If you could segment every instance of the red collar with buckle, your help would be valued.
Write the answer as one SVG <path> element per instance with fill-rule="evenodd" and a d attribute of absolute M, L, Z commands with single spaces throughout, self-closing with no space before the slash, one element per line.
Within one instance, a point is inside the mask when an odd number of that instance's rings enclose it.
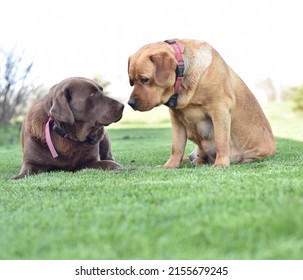
<path fill-rule="evenodd" d="M 176 70 L 176 80 L 174 86 L 174 95 L 172 95 L 165 105 L 169 107 L 176 107 L 177 103 L 177 99 L 180 86 L 181 86 L 184 74 L 185 67 L 184 62 L 182 56 L 183 50 L 184 52 L 184 47 L 182 44 L 178 44 L 175 40 L 165 40 L 164 42 L 168 43 L 174 50 L 177 61 L 178 62 Z"/>

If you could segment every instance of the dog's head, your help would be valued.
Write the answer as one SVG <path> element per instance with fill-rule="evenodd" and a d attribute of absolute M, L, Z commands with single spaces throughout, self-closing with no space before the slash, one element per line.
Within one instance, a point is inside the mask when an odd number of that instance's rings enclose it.
<path fill-rule="evenodd" d="M 102 87 L 92 80 L 78 77 L 76 78 L 69 78 L 57 84 L 50 89 L 50 108 L 49 115 L 64 125 L 67 129 L 70 136 L 77 141 L 84 142 L 89 135 L 95 135 L 103 127 L 120 120 L 122 116 L 124 105 L 117 101 L 104 95 Z"/>
<path fill-rule="evenodd" d="M 128 102 L 128 103 L 134 110 L 147 111 L 159 105 L 166 103 L 174 93 L 174 86 L 176 75 L 175 71 L 177 66 L 177 60 L 172 50 L 167 43 L 161 42 L 144 46 L 129 58 L 128 66 L 128 70 L 130 85 L 134 87 L 133 91 Z"/>

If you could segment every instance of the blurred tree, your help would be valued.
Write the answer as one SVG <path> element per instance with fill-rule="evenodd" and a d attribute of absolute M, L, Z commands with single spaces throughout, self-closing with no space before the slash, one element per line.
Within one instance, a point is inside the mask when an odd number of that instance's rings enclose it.
<path fill-rule="evenodd" d="M 106 96 L 107 95 L 110 93 L 106 88 L 110 85 L 110 82 L 108 81 L 103 80 L 102 76 L 98 74 L 99 75 L 95 75 L 92 79 L 103 87 L 103 92 Z"/>
<path fill-rule="evenodd" d="M 6 129 L 10 123 L 13 118 L 21 112 L 26 105 L 29 93 L 33 90 L 33 83 L 29 79 L 29 75 L 32 69 L 33 63 L 25 64 L 23 61 L 22 56 L 17 56 L 15 53 L 14 49 L 13 49 L 7 53 L 0 48 L 0 127 Z"/>
<path fill-rule="evenodd" d="M 292 87 L 290 89 L 292 93 L 292 97 L 291 98 L 294 103 L 294 107 L 293 107 L 295 111 L 298 111 L 303 112 L 303 84 L 302 86 Z"/>

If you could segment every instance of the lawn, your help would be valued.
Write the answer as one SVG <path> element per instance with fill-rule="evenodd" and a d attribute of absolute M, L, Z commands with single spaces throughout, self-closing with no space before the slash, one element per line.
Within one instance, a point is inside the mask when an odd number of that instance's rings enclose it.
<path fill-rule="evenodd" d="M 109 130 L 113 151 L 117 161 L 133 170 L 125 172 L 107 172 L 96 170 L 84 170 L 76 173 L 58 172 L 43 174 L 17 181 L 10 180 L 10 177 L 18 173 L 21 159 L 21 148 L 17 143 L 10 145 L 1 143 L 0 152 L 0 259 L 303 259 L 303 119 L 292 113 L 287 104 L 269 106 L 266 111 L 272 125 L 277 142 L 277 155 L 250 164 L 234 165 L 229 168 L 214 168 L 208 165 L 192 168 L 188 163 L 175 170 L 166 170 L 160 167 L 169 158 L 171 147 L 171 130 L 162 114 L 160 123 L 141 112 L 140 123 L 130 122 L 126 111 L 125 119 Z M 193 144 L 188 143 L 187 154 L 193 149 Z"/>

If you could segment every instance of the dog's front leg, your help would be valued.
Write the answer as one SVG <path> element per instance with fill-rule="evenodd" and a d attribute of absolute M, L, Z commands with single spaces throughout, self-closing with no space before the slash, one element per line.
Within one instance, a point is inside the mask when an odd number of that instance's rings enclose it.
<path fill-rule="evenodd" d="M 81 170 L 79 169 L 90 168 L 95 169 L 112 170 L 123 170 L 123 168 L 121 165 L 114 161 L 110 160 L 99 160 L 101 161 L 94 160 L 96 161 L 91 161 L 84 164 L 78 169 Z"/>
<path fill-rule="evenodd" d="M 216 150 L 216 158 L 214 163 L 214 167 L 226 166 L 226 167 L 230 165 L 230 139 L 231 121 L 231 117 L 230 113 L 228 109 L 221 109 L 213 112 L 212 112 L 211 116 L 214 127 L 214 134 Z"/>
<path fill-rule="evenodd" d="M 172 127 L 172 150 L 171 155 L 169 159 L 164 166 L 166 168 L 178 168 L 183 158 L 185 149 L 187 136 L 186 129 L 182 123 L 178 120 L 173 109 L 170 109 L 169 112 L 170 112 L 170 116 Z"/>
<path fill-rule="evenodd" d="M 114 158 L 111 151 L 111 145 L 107 131 L 104 131 L 104 135 L 102 139 L 99 144 L 99 150 L 100 160 L 113 160 L 114 162 Z"/>
<path fill-rule="evenodd" d="M 20 174 L 11 178 L 16 180 L 18 179 L 22 179 L 30 176 L 33 175 L 49 171 L 51 168 L 48 166 L 44 166 L 32 163 L 23 163 L 21 169 L 19 173 Z"/>

